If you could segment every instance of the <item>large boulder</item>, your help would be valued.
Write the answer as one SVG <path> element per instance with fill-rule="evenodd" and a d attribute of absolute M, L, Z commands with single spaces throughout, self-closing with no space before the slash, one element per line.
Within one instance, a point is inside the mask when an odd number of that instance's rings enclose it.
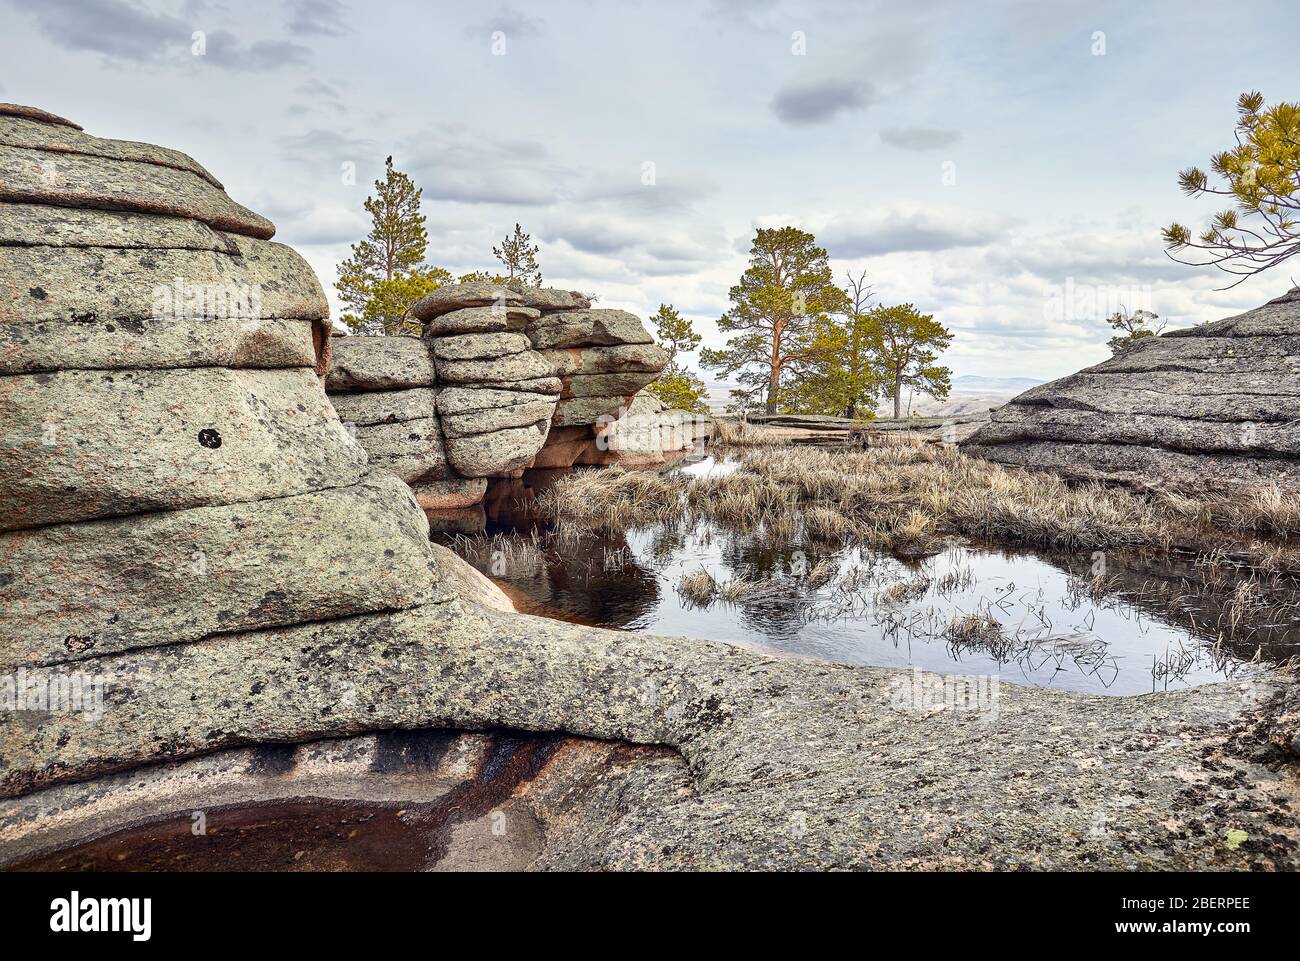
<path fill-rule="evenodd" d="M 433 563 L 426 521 L 410 490 L 393 475 L 376 470 L 356 436 L 410 410 L 379 411 L 361 429 L 346 430 L 321 386 L 330 353 L 327 301 L 312 268 L 292 249 L 269 241 L 272 224 L 228 197 L 216 179 L 186 155 L 166 148 L 98 138 L 38 109 L 0 104 L 0 426 L 0 667 L 12 672 L 178 645 L 246 630 L 263 632 L 269 643 L 285 627 L 449 601 Z M 433 431 L 418 473 L 446 472 L 439 431 Z M 366 383 L 367 370 L 345 371 L 343 381 Z M 173 680 L 182 687 L 194 680 L 181 671 Z M 431 400 L 425 414 L 437 425 Z"/>
<path fill-rule="evenodd" d="M 1222 320 L 1143 339 L 1104 362 L 1064 378 L 1032 388 L 993 413 L 991 421 L 963 442 L 966 451 L 1003 464 L 1052 471 L 1078 479 L 1096 479 L 1138 487 L 1243 488 L 1265 484 L 1300 485 L 1300 287 L 1259 308 Z"/>

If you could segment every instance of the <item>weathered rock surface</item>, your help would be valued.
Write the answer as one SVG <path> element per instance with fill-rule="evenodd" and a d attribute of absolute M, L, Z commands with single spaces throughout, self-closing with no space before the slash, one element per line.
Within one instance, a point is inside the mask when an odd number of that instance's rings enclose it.
<path fill-rule="evenodd" d="M 449 439 L 481 434 L 489 434 L 510 428 L 539 425 L 544 434 L 556 405 L 553 399 L 526 394 L 515 394 L 524 402 L 508 405 L 502 405 L 461 414 L 441 412 L 441 420 L 445 434 Z"/>
<path fill-rule="evenodd" d="M 0 654 L 0 672 L 37 664 L 52 664 L 137 648 L 182 643 L 215 634 L 403 608 L 452 596 L 441 588 L 428 555 L 428 525 L 408 489 L 392 475 L 377 473 L 352 486 L 303 495 L 150 514 L 143 517 L 57 525 L 0 535 L 0 636 L 7 640 Z"/>
<path fill-rule="evenodd" d="M 355 391 L 383 391 L 414 387 L 428 387 L 436 383 L 433 359 L 424 341 L 417 337 L 394 336 L 390 337 L 337 337 L 335 341 L 331 367 L 326 376 L 326 387 L 330 392 Z"/>
<path fill-rule="evenodd" d="M 137 321 L 87 321 L 83 323 L 56 321 L 0 323 L 0 374 L 31 373 L 69 369 L 103 370 L 187 368 L 200 367 L 261 368 L 306 367 L 321 375 L 329 363 L 324 348 L 330 344 L 318 321 L 262 319 L 149 319 Z"/>
<path fill-rule="evenodd" d="M 529 321 L 540 316 L 540 311 L 529 307 L 503 306 L 463 308 L 433 317 L 425 325 L 424 334 L 435 337 L 452 334 L 489 333 L 504 331 L 522 331 Z"/>
<path fill-rule="evenodd" d="M 550 424 L 543 420 L 523 427 L 504 427 L 491 432 L 449 437 L 447 441 L 447 458 L 449 463 L 460 475 L 468 477 L 490 477 L 505 476 L 530 465 L 545 441 Z"/>
<path fill-rule="evenodd" d="M 553 369 L 536 351 L 529 350 L 500 357 L 481 360 L 435 360 L 439 384 L 478 385 L 508 385 L 513 382 L 547 378 L 553 376 Z"/>
<path fill-rule="evenodd" d="M 37 120 L 49 124 L 70 127 L 79 131 L 83 129 L 81 126 L 67 119 L 36 107 L 11 103 L 0 103 L 0 116 L 10 116 Z"/>
<path fill-rule="evenodd" d="M 145 143 L 99 138 L 86 134 L 74 125 L 51 123 L 47 116 L 31 119 L 25 117 L 0 115 L 0 145 L 32 149 L 53 153 L 72 153 L 107 159 L 157 164 L 198 175 L 219 190 L 224 189 L 222 184 L 192 158 L 182 152 Z"/>
<path fill-rule="evenodd" d="M 495 306 L 503 313 L 508 306 L 525 307 L 521 294 L 512 288 L 484 282 L 471 282 L 441 287 L 433 291 L 415 305 L 411 312 L 416 319 L 426 323 L 441 315 L 468 308 L 489 307 Z"/>
<path fill-rule="evenodd" d="M 449 477 L 448 456 L 442 429 L 438 417 L 433 416 L 409 420 L 360 426 L 355 427 L 356 440 L 365 450 L 371 464 L 384 468 L 408 483 L 417 481 L 445 479 Z"/>
<path fill-rule="evenodd" d="M 584 442 L 576 445 L 569 463 L 594 442 L 597 420 L 616 413 L 666 366 L 667 354 L 653 342 L 638 318 L 620 310 L 590 310 L 589 300 L 577 292 L 471 283 L 438 288 L 411 310 L 423 323 L 423 344 L 413 337 L 340 337 L 326 383 L 342 419 L 359 425 L 358 438 L 375 459 L 414 483 L 428 464 L 428 439 L 417 431 L 405 436 L 394 429 L 375 434 L 366 427 L 426 417 L 430 397 L 437 412 L 448 473 L 424 473 L 417 479 L 434 485 L 420 503 L 459 507 L 476 487 L 448 490 L 455 478 L 509 477 L 532 465 L 558 460 L 542 452 L 552 428 L 587 427 Z M 418 387 L 430 390 L 417 400 L 403 390 Z M 408 457 L 403 459 L 403 444 L 421 446 Z"/>
<path fill-rule="evenodd" d="M 414 387 L 402 389 L 345 394 L 334 394 L 329 397 L 342 422 L 360 426 L 407 421 L 437 416 L 439 391 L 432 387 Z"/>
<path fill-rule="evenodd" d="M 0 183 L 0 343 L 0 528 L 1 660 L 8 666 L 47 663 L 219 636 L 226 632 L 399 609 L 450 596 L 439 588 L 424 520 L 409 489 L 389 474 L 368 473 L 366 457 L 327 402 L 319 377 L 329 360 L 327 302 L 311 267 L 288 247 L 266 242 L 274 227 L 227 197 L 214 178 L 183 154 L 147 145 L 100 140 L 43 111 L 0 104 Z M 40 725 L 42 716 L 13 713 L 10 700 L 4 717 Z"/>
<path fill-rule="evenodd" d="M 228 236 L 198 221 L 174 217 L 18 203 L 0 203 L 0 246 L 50 246 L 211 250 L 239 256 L 239 249 Z"/>
<path fill-rule="evenodd" d="M 573 464 L 632 467 L 648 467 L 666 463 L 669 457 L 705 446 L 713 437 L 714 431 L 712 418 L 679 410 L 668 409 L 653 395 L 643 392 L 636 396 L 620 418 L 607 423 L 597 424 L 594 440 L 574 459 Z"/>
<path fill-rule="evenodd" d="M 668 360 L 666 352 L 656 344 L 636 344 L 632 345 L 618 345 L 596 348 L 567 348 L 540 350 L 540 354 L 552 365 L 559 376 L 568 377 L 577 374 L 617 373 L 634 371 L 657 375 L 666 367 Z"/>
<path fill-rule="evenodd" d="M 1071 376 L 1030 389 L 993 413 L 991 422 L 965 441 L 967 451 L 1001 463 L 1142 487 L 1247 487 L 1277 483 L 1300 486 L 1300 287 L 1246 314 L 1142 340 L 1108 360 Z"/>
<path fill-rule="evenodd" d="M 652 343 L 652 339 L 639 318 L 625 311 L 604 309 L 589 309 L 547 314 L 528 326 L 528 335 L 535 347 L 539 349 L 568 347 L 573 348 Z"/>
<path fill-rule="evenodd" d="M 267 240 L 275 234 L 271 222 L 230 199 L 220 188 L 198 174 L 151 162 L 124 160 L 42 148 L 32 149 L 0 145 L 0 167 L 7 174 L 0 183 L 0 200 L 159 214 L 192 218 L 218 229 Z"/>
<path fill-rule="evenodd" d="M 545 830 L 528 864 L 548 868 L 1242 869 L 1299 867 L 1288 777 L 1224 735 L 1245 729 L 1277 690 L 1270 684 L 1221 684 L 1136 698 L 1108 698 L 1002 685 L 995 712 L 926 709 L 912 687 L 936 682 L 935 676 L 810 662 L 717 644 L 587 628 L 451 603 L 314 625 L 241 634 L 99 659 L 84 666 L 108 677 L 102 723 L 66 713 L 32 726 L 6 718 L 0 792 L 13 799 L 0 805 L 0 823 L 17 827 L 0 855 L 7 862 L 47 849 L 111 806 L 104 790 L 70 783 L 124 769 L 267 741 L 288 742 L 343 737 L 378 727 L 560 731 L 607 740 L 664 746 L 679 755 L 626 756 L 616 770 L 588 777 L 563 764 L 553 780 L 512 788 L 546 825 L 565 803 L 578 805 L 580 830 Z M 164 767 L 138 782 L 145 797 L 164 778 L 195 786 L 183 767 Z M 1223 842 L 1228 827 L 1246 831 L 1251 840 L 1233 850 Z"/>
<path fill-rule="evenodd" d="M 502 332 L 498 333 L 476 333 L 430 338 L 430 346 L 436 361 L 486 360 L 509 357 L 532 349 L 528 338 L 519 333 Z"/>
<path fill-rule="evenodd" d="M 277 497 L 352 484 L 365 472 L 366 453 L 347 435 L 309 369 L 264 370 L 206 367 L 185 370 L 63 371 L 3 378 L 0 390 L 0 530 L 112 516 Z"/>

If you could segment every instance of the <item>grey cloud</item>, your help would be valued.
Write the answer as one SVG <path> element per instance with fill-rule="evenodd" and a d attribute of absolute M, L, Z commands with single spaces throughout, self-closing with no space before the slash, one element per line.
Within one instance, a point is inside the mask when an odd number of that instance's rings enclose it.
<path fill-rule="evenodd" d="M 53 44 L 68 50 L 99 53 L 111 59 L 139 63 L 156 63 L 182 54 L 188 55 L 199 20 L 191 21 L 122 0 L 44 0 L 29 11 L 42 34 Z M 244 46 L 235 34 L 226 29 L 206 33 L 204 62 L 220 67 L 257 71 L 274 69 L 307 61 L 311 52 L 307 47 L 286 41 L 260 40 Z M 189 4 L 186 13 L 196 16 L 203 11 L 203 5 Z"/>
<path fill-rule="evenodd" d="M 864 109 L 877 100 L 874 90 L 868 82 L 860 80 L 829 79 L 791 84 L 778 91 L 770 105 L 773 112 L 782 123 L 794 126 L 805 126 L 828 122 L 841 112 Z"/>
<path fill-rule="evenodd" d="M 34 19 L 41 32 L 52 44 L 69 50 L 95 52 L 117 59 L 141 62 L 157 60 L 181 47 L 187 47 L 191 42 L 192 27 L 179 18 L 140 7 L 125 0 L 43 0 L 38 4 L 24 8 Z"/>
<path fill-rule="evenodd" d="M 911 127 L 907 128 L 887 128 L 880 133 L 882 142 L 901 149 L 919 151 L 940 149 L 954 145 L 960 140 L 960 132 L 955 130 L 934 128 Z"/>
<path fill-rule="evenodd" d="M 237 37 L 229 31 L 221 30 L 207 34 L 205 59 L 218 66 L 251 71 L 267 71 L 307 62 L 311 57 L 311 50 L 305 46 L 287 41 L 257 41 L 247 46 L 241 45 Z"/>
<path fill-rule="evenodd" d="M 918 209 L 889 209 L 871 213 L 849 220 L 833 220 L 819 235 L 832 257 L 853 258 L 911 251 L 938 251 L 961 247 L 983 246 L 1005 236 L 1008 221 L 1003 218 L 991 215 L 971 215 L 958 211 Z"/>
<path fill-rule="evenodd" d="M 288 26 L 291 31 L 301 35 L 341 36 L 351 32 L 351 28 L 343 21 L 348 8 L 339 0 L 290 0 L 287 4 Z"/>
<path fill-rule="evenodd" d="M 469 37 L 484 38 L 490 37 L 492 33 L 499 31 L 505 34 L 507 38 L 516 37 L 533 37 L 541 34 L 544 21 L 526 14 L 508 5 L 503 5 L 497 12 L 478 22 L 466 26 L 465 33 Z"/>

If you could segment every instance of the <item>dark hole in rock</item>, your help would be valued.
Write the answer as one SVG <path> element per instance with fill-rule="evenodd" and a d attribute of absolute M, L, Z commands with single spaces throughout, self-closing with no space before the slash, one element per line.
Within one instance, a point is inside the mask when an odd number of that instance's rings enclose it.
<path fill-rule="evenodd" d="M 201 445 L 206 448 L 213 449 L 219 448 L 222 444 L 222 440 L 221 436 L 217 430 L 213 428 L 205 428 L 198 433 L 198 440 Z"/>

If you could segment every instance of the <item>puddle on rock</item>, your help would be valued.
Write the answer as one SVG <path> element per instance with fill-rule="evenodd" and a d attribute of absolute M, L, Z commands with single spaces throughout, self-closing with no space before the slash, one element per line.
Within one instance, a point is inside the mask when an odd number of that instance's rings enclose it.
<path fill-rule="evenodd" d="M 924 669 L 945 674 L 992 675 L 1020 684 L 1110 695 L 1130 695 L 1239 678 L 1261 671 L 1259 660 L 1282 660 L 1297 652 L 1300 636 L 1295 583 L 1263 585 L 1249 606 L 1233 605 L 1235 580 L 1207 584 L 1191 560 L 1107 551 L 1105 579 L 1095 579 L 1091 552 L 1063 555 L 954 543 L 932 557 L 910 560 L 858 546 L 840 548 L 706 526 L 654 525 L 616 534 L 558 531 L 521 508 L 535 487 L 554 482 L 550 475 L 518 482 L 490 502 L 479 533 L 445 532 L 434 536 L 504 587 L 521 610 L 605 627 L 747 643 L 834 662 Z M 691 600 L 682 579 L 702 571 L 714 580 L 711 601 Z M 734 470 L 734 464 L 710 456 L 677 468 L 697 475 Z M 1269 604 L 1270 590 L 1288 599 Z"/>

